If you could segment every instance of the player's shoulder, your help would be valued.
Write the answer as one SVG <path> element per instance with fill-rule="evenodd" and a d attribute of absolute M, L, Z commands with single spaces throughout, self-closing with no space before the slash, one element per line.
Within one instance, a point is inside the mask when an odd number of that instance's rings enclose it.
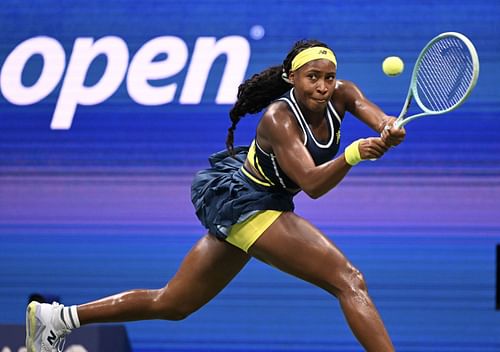
<path fill-rule="evenodd" d="M 257 129 L 258 133 L 267 136 L 272 136 L 278 133 L 281 135 L 285 131 L 292 129 L 294 130 L 297 129 L 295 119 L 288 105 L 285 101 L 279 101 L 279 100 L 270 104 L 267 109 L 264 113 L 260 121 Z"/>
<path fill-rule="evenodd" d="M 335 90 L 334 96 L 334 100 L 339 101 L 344 101 L 346 104 L 361 97 L 363 97 L 363 94 L 356 84 L 354 82 L 347 80 L 337 80 Z"/>
<path fill-rule="evenodd" d="M 278 127 L 287 121 L 291 120 L 293 117 L 292 113 L 287 102 L 281 100 L 277 100 L 270 104 L 265 112 L 262 117 L 262 122 L 268 125 L 274 126 L 278 126 Z"/>
<path fill-rule="evenodd" d="M 336 85 L 335 88 L 336 92 L 343 93 L 348 92 L 353 90 L 357 90 L 359 89 L 357 85 L 353 82 L 348 80 L 341 79 L 343 80 L 339 79 L 336 81 Z"/>

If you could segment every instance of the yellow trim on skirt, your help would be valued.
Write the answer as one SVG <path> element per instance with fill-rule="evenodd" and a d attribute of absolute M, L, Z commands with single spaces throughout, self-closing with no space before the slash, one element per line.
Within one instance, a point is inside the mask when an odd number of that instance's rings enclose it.
<path fill-rule="evenodd" d="M 257 240 L 264 232 L 268 228 L 272 225 L 277 218 L 283 213 L 283 211 L 269 210 L 263 210 L 265 211 L 260 211 L 253 215 L 245 221 L 236 224 L 231 227 L 229 234 L 226 239 L 226 241 L 246 252 Z"/>

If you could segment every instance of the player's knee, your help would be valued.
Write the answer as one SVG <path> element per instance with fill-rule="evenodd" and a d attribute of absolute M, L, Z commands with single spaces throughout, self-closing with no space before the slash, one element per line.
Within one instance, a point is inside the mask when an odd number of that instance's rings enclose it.
<path fill-rule="evenodd" d="M 161 290 L 155 300 L 155 309 L 157 313 L 158 318 L 166 320 L 177 321 L 185 319 L 197 309 L 186 303 L 182 302 L 182 299 L 178 299 L 170 294 L 164 290 Z"/>
<path fill-rule="evenodd" d="M 193 311 L 194 310 L 189 309 L 184 309 L 181 307 L 176 307 L 172 309 L 172 308 L 165 312 L 166 313 L 166 318 L 167 320 L 178 321 L 186 319 Z"/>
<path fill-rule="evenodd" d="M 158 310 L 159 315 L 161 319 L 173 321 L 178 321 L 186 319 L 190 315 L 195 311 L 188 306 L 165 304 L 160 306 Z"/>
<path fill-rule="evenodd" d="M 364 276 L 358 269 L 353 267 L 352 277 L 351 282 L 352 280 L 352 284 L 357 290 L 365 292 L 367 291 L 367 287 L 366 282 Z"/>
<path fill-rule="evenodd" d="M 337 279 L 335 286 L 336 296 L 341 295 L 343 296 L 348 295 L 352 295 L 367 294 L 367 287 L 365 279 L 362 273 L 355 267 L 351 264 L 347 263 L 344 269 Z"/>

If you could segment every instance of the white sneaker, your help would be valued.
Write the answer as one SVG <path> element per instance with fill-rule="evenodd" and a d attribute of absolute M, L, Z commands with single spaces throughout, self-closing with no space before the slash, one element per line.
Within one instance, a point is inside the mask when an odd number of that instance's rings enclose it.
<path fill-rule="evenodd" d="M 71 330 L 67 329 L 59 317 L 64 306 L 55 302 L 51 305 L 45 303 L 41 304 L 37 302 L 31 302 L 28 306 L 26 312 L 26 344 L 27 352 L 62 352 L 64 345 L 65 337 Z"/>

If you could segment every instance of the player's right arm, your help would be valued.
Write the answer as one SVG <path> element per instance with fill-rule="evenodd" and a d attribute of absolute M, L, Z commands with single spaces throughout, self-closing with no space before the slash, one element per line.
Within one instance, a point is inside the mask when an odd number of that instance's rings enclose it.
<path fill-rule="evenodd" d="M 276 156 L 281 169 L 307 194 L 312 198 L 318 198 L 332 189 L 341 182 L 352 166 L 347 163 L 343 153 L 326 163 L 316 166 L 302 139 L 302 132 L 297 125 L 294 117 L 283 102 L 271 105 L 264 115 L 257 129 L 257 136 L 259 145 L 268 152 L 273 152 Z M 387 146 L 378 138 L 366 138 L 359 145 L 360 154 L 363 159 L 379 158 L 387 150 Z"/>
<path fill-rule="evenodd" d="M 383 140 L 387 145 L 392 146 L 398 145 L 404 140 L 406 133 L 404 128 L 398 128 L 393 125 L 396 120 L 396 117 L 386 115 L 381 108 L 369 100 L 353 82 L 343 80 L 339 80 L 336 89 L 336 99 L 339 99 L 345 103 L 345 110 L 349 112 L 354 116 L 380 134 Z"/>

